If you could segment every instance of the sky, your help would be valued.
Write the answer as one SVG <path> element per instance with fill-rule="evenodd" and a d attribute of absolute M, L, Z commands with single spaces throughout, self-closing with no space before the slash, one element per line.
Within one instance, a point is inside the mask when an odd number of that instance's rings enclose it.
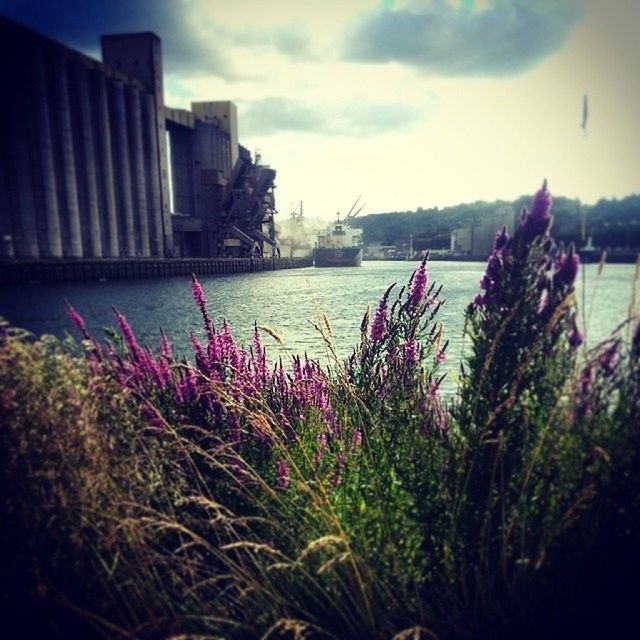
<path fill-rule="evenodd" d="M 640 191 L 640 0 L 203 0 L 0 0 L 1 13 L 99 59 L 100 34 L 153 30 L 162 38 L 165 75 L 165 104 L 186 109 L 192 100 L 231 100 L 238 105 L 240 142 L 277 170 L 277 207 L 283 219 L 301 199 L 307 216 L 332 219 L 337 211 L 346 212 L 361 194 L 365 213 L 440 207 L 479 200 L 512 199 L 535 191 L 546 177 L 552 193 L 592 203 L 603 197 L 622 197 Z M 584 94 L 588 96 L 587 130 L 581 129 Z"/>

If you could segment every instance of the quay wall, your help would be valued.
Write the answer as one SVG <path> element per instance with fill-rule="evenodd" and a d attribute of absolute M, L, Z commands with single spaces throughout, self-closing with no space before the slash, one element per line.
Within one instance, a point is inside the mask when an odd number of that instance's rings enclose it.
<path fill-rule="evenodd" d="M 188 276 L 192 274 L 201 275 L 224 275 L 299 268 L 312 266 L 312 258 L 275 258 L 261 259 L 239 258 L 190 258 L 188 259 L 173 259 L 61 260 L 8 261 L 0 263 L 0 284 L 44 283 L 88 281 L 123 280 Z"/>

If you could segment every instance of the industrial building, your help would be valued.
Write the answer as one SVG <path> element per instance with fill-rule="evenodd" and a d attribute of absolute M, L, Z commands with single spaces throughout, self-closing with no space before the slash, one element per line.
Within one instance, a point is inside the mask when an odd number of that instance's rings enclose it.
<path fill-rule="evenodd" d="M 231 101 L 193 102 L 190 110 L 171 109 L 164 104 L 161 38 L 150 32 L 110 35 L 101 38 L 102 62 L 94 59 L 0 16 L 0 70 L 4 89 L 0 107 L 0 260 L 198 257 L 271 257 L 276 255 L 274 182 L 276 173 L 239 144 L 237 108 Z"/>
<path fill-rule="evenodd" d="M 497 209 L 490 215 L 479 216 L 472 224 L 455 229 L 451 234 L 451 244 L 450 249 L 452 253 L 464 254 L 470 257 L 486 259 L 493 249 L 496 231 L 505 227 L 510 235 L 514 232 L 516 215 L 515 210 L 508 205 Z"/>

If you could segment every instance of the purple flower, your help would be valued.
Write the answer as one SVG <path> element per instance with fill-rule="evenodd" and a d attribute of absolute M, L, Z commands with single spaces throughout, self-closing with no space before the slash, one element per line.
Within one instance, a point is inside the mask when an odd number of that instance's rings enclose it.
<path fill-rule="evenodd" d="M 65 300 L 65 305 L 69 316 L 74 325 L 79 329 L 85 340 L 91 340 L 91 337 L 86 328 L 85 322 L 81 315 L 73 308 L 69 302 Z"/>
<path fill-rule="evenodd" d="M 442 364 L 445 362 L 446 358 L 446 350 L 445 348 L 441 348 L 437 350 L 437 351 L 434 359 L 436 364 Z"/>
<path fill-rule="evenodd" d="M 206 332 L 209 343 L 213 342 L 214 334 L 214 327 L 207 310 L 207 301 L 202 287 L 193 273 L 191 276 L 191 285 L 193 297 L 201 312 L 205 325 Z"/>
<path fill-rule="evenodd" d="M 164 331 L 162 329 L 161 332 L 160 355 L 158 365 L 158 369 L 160 377 L 160 382 L 162 387 L 168 386 L 171 382 L 172 378 L 170 366 L 173 358 L 172 349 L 171 345 Z"/>
<path fill-rule="evenodd" d="M 193 333 L 190 337 L 190 342 L 196 357 L 196 364 L 199 370 L 206 375 L 210 375 L 210 368 L 209 363 L 208 356 L 202 344 L 198 338 Z"/>
<path fill-rule="evenodd" d="M 412 367 L 418 364 L 419 358 L 419 349 L 417 340 L 413 339 L 406 342 L 403 346 L 404 358 L 408 365 Z"/>
<path fill-rule="evenodd" d="M 278 482 L 279 487 L 284 490 L 288 489 L 290 485 L 290 470 L 285 460 L 279 459 L 276 464 L 277 468 L 277 472 Z"/>
<path fill-rule="evenodd" d="M 408 297 L 408 306 L 413 309 L 417 308 L 423 300 L 428 282 L 428 274 L 426 266 L 426 258 L 425 258 L 418 269 L 413 274 L 411 281 L 410 291 Z"/>
<path fill-rule="evenodd" d="M 386 333 L 387 325 L 387 296 L 386 295 L 381 299 L 375 315 L 371 330 L 371 340 L 374 342 L 378 342 L 382 341 Z"/>
<path fill-rule="evenodd" d="M 584 341 L 584 334 L 580 330 L 577 325 L 576 317 L 575 313 L 572 313 L 569 319 L 569 323 L 568 340 L 571 347 L 576 348 L 580 346 Z"/>
<path fill-rule="evenodd" d="M 551 210 L 552 198 L 550 193 L 547 189 L 547 183 L 545 179 L 541 189 L 537 191 L 532 200 L 531 209 L 530 213 L 524 217 L 521 223 L 525 240 L 532 241 L 538 237 L 547 235 L 551 226 L 552 219 L 551 214 Z"/>
<path fill-rule="evenodd" d="M 113 308 L 114 313 L 115 313 L 118 325 L 121 332 L 132 356 L 135 361 L 141 363 L 145 363 L 147 359 L 135 336 L 133 330 L 126 319 L 124 315 L 120 313 L 117 309 Z"/>
<path fill-rule="evenodd" d="M 328 450 L 328 441 L 326 431 L 317 436 L 317 449 L 315 453 L 314 458 L 316 467 L 322 459 L 326 454 Z"/>
<path fill-rule="evenodd" d="M 594 368 L 591 363 L 588 363 L 581 372 L 578 384 L 577 395 L 578 415 L 581 417 L 589 417 L 592 412 L 592 406 L 591 397 L 595 375 Z"/>
<path fill-rule="evenodd" d="M 197 380 L 198 380 L 195 370 L 189 365 L 185 365 L 182 369 L 182 377 L 177 386 L 178 395 L 184 403 L 193 400 L 197 394 Z"/>
<path fill-rule="evenodd" d="M 574 283 L 579 269 L 580 263 L 579 257 L 575 252 L 573 244 L 571 244 L 568 253 L 562 253 L 559 259 L 556 271 L 553 277 L 553 281 L 554 287 L 572 287 Z"/>
<path fill-rule="evenodd" d="M 160 413 L 157 408 L 153 406 L 150 402 L 146 401 L 142 407 L 142 416 L 148 426 L 158 431 L 162 431 L 166 430 L 166 423 L 163 417 Z"/>
<path fill-rule="evenodd" d="M 620 358 L 619 347 L 619 340 L 615 340 L 605 348 L 599 356 L 598 361 L 603 373 L 608 376 L 613 374 Z"/>
<path fill-rule="evenodd" d="M 477 295 L 474 299 L 474 303 L 477 307 L 482 306 L 488 303 L 500 293 L 500 276 L 503 270 L 505 261 L 510 253 L 510 239 L 505 226 L 501 231 L 496 234 L 494 242 L 494 250 L 487 262 L 485 273 L 480 282 L 480 288 L 486 293 Z"/>
<path fill-rule="evenodd" d="M 501 231 L 496 234 L 494 241 L 494 251 L 501 253 L 505 251 L 509 242 L 509 235 L 506 226 L 504 226 Z"/>

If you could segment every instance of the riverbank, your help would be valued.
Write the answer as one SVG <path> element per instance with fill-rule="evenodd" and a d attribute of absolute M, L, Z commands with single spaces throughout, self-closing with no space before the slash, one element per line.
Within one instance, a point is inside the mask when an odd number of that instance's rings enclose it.
<path fill-rule="evenodd" d="M 193 274 L 202 275 L 223 275 L 299 268 L 312 266 L 312 258 L 271 258 L 267 259 L 233 258 L 188 258 L 188 259 L 70 260 L 9 261 L 0 263 L 0 284 L 9 284 L 124 280 L 181 276 Z"/>
<path fill-rule="evenodd" d="M 634 264 L 637 260 L 640 252 L 631 250 L 577 250 L 582 263 L 598 263 L 604 257 L 605 262 L 613 264 Z M 484 255 L 471 255 L 467 253 L 434 250 L 429 252 L 429 258 L 430 262 L 438 261 L 457 262 L 476 262 L 485 263 L 488 256 Z M 391 260 L 393 261 L 414 262 L 420 259 L 420 254 L 409 258 L 389 258 L 363 257 L 364 261 L 378 262 Z"/>

